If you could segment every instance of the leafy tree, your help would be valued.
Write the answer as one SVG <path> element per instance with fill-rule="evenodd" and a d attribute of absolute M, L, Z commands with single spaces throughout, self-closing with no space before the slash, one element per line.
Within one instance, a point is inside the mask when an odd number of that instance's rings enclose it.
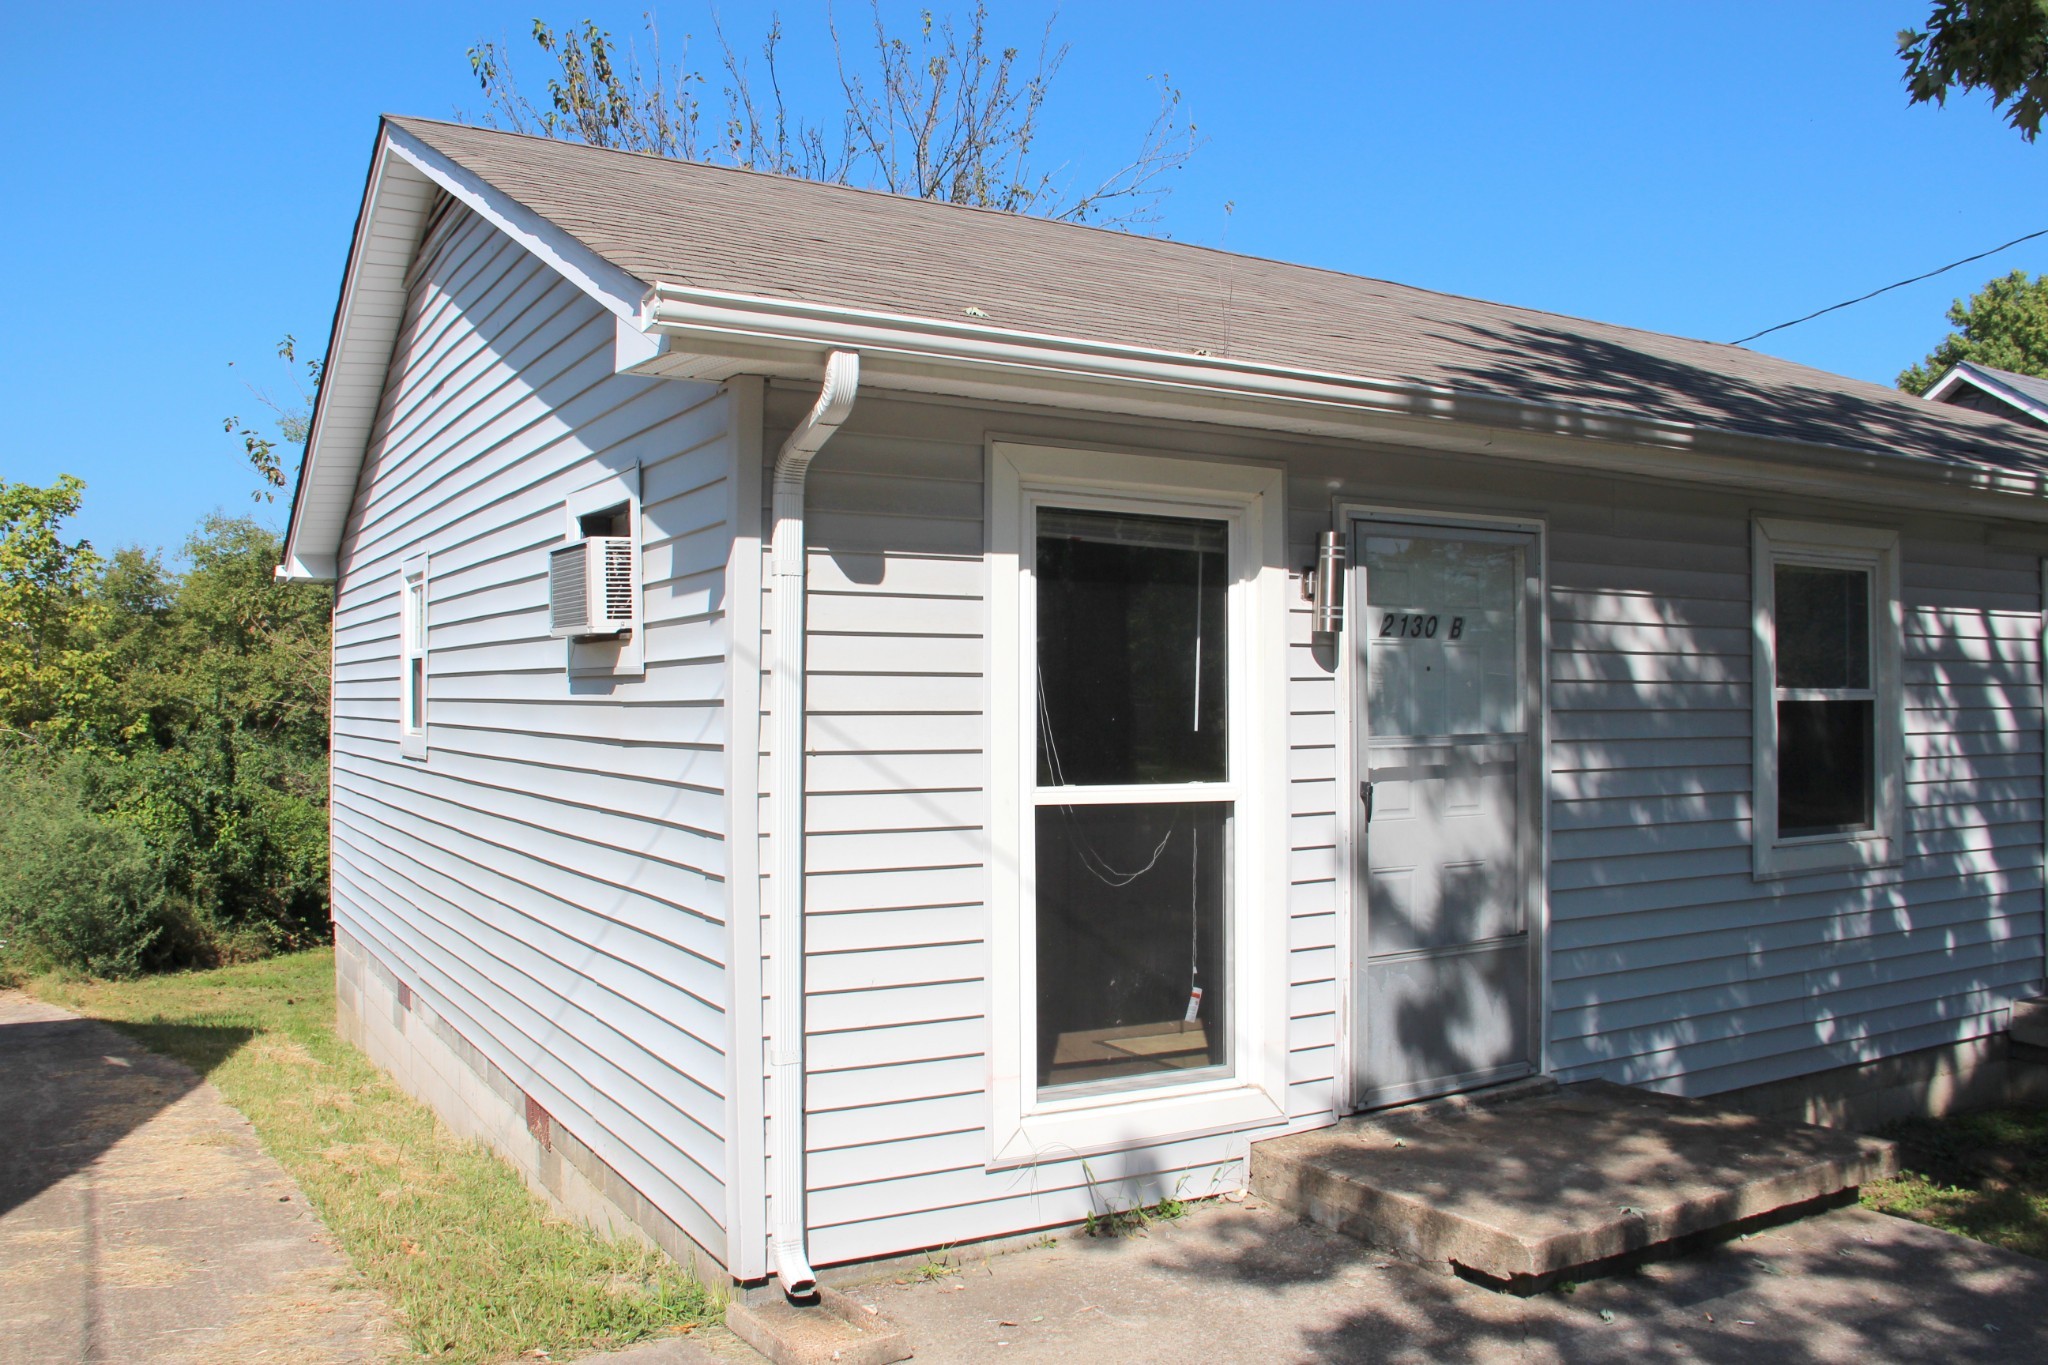
<path fill-rule="evenodd" d="M 0 700 L 8 728 L 0 731 L 0 955 L 108 974 L 242 957 L 315 940 L 326 927 L 326 752 L 330 591 L 276 580 L 277 536 L 248 518 L 209 517 L 185 544 L 183 571 L 171 572 L 158 552 L 126 548 L 105 561 L 62 535 L 61 520 L 77 510 L 82 484 L 68 477 L 46 490 L 0 483 Z"/>
<path fill-rule="evenodd" d="M 1953 365 L 1964 360 L 2017 373 L 2048 376 L 2048 274 L 2031 278 L 2019 270 L 1992 280 L 1968 300 L 1955 300 L 1946 317 L 1956 329 L 1920 363 L 1905 369 L 1897 379 L 1899 389 L 1921 396 Z"/>
<path fill-rule="evenodd" d="M 288 368 L 296 392 L 281 399 L 271 391 L 244 381 L 253 396 L 272 413 L 269 435 L 264 427 L 231 415 L 222 420 L 225 432 L 242 439 L 245 456 L 262 483 L 251 495 L 254 500 L 271 501 L 287 481 L 277 446 L 303 446 L 309 434 L 312 408 L 317 395 L 324 362 L 316 358 L 303 362 L 304 378 L 300 378 L 292 368 L 298 365 L 295 336 L 288 334 L 277 343 L 276 355 Z"/>
<path fill-rule="evenodd" d="M 88 728 L 98 719 L 109 679 L 94 652 L 95 633 L 102 615 L 88 594 L 101 563 L 87 540 L 64 540 L 61 523 L 77 512 L 85 484 L 74 476 L 62 475 L 48 487 L 0 481 L 0 729 L 21 737 L 51 729 L 72 730 Z"/>
<path fill-rule="evenodd" d="M 688 63 L 687 35 L 680 63 L 666 64 L 654 16 L 647 14 L 645 48 L 619 44 L 592 20 L 559 32 L 536 18 L 531 36 L 553 67 L 541 105 L 522 92 L 505 47 L 485 41 L 469 49 L 470 64 L 488 104 L 481 121 L 492 126 L 611 148 L 648 152 L 969 205 L 1132 229 L 1154 224 L 1171 175 L 1185 166 L 1197 144 L 1178 91 L 1164 74 L 1158 77 L 1160 105 L 1129 159 L 1088 189 L 1073 193 L 1060 180 L 1065 168 L 1044 162 L 1037 146 L 1041 109 L 1070 48 L 1053 44 L 1048 20 L 1031 63 L 1019 47 L 992 45 L 985 0 L 979 0 L 963 25 L 923 10 L 914 37 L 889 31 L 877 0 L 871 0 L 867 37 L 852 43 L 828 16 L 838 84 L 829 113 L 814 118 L 791 107 L 777 62 L 784 30 L 774 19 L 760 48 L 761 80 L 712 15 L 721 117 L 707 129 L 704 96 L 714 78 Z"/>
<path fill-rule="evenodd" d="M 2028 141 L 2034 141 L 2048 107 L 2048 5 L 2039 0 L 1937 0 L 1924 30 L 1903 29 L 1898 38 L 1910 103 L 1933 102 L 1944 105 L 1951 91 L 1988 91 L 1995 107 L 2004 108 L 2009 123 Z"/>

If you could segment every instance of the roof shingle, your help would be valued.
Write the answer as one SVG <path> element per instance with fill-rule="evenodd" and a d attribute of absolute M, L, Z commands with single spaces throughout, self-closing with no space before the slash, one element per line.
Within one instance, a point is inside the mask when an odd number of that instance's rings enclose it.
<path fill-rule="evenodd" d="M 394 117 L 393 123 L 546 219 L 640 281 L 950 321 L 986 314 L 989 326 L 1667 420 L 1772 439 L 1910 456 L 1942 463 L 2048 473 L 2048 430 L 2036 432 L 2003 420 L 1728 345 L 1680 338 L 1114 231 L 428 120 Z"/>

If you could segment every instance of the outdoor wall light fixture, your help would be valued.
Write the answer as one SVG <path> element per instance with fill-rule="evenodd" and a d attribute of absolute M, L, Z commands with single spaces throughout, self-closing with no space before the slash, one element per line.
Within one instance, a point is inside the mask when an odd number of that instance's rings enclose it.
<path fill-rule="evenodd" d="M 1333 636 L 1341 633 L 1344 613 L 1344 590 L 1346 551 L 1342 533 L 1333 530 L 1322 532 L 1319 538 L 1316 563 L 1305 573 L 1305 596 L 1312 602 L 1312 629 L 1316 634 Z"/>

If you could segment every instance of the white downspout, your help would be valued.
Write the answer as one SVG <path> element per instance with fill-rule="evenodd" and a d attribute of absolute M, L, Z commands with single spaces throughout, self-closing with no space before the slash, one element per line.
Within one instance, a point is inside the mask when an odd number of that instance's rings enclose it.
<path fill-rule="evenodd" d="M 804 888 L 805 598 L 806 586 L 805 485 L 809 464 L 850 414 L 859 383 L 859 356 L 854 351 L 831 352 L 818 401 L 777 453 L 772 476 L 772 537 L 773 625 L 770 639 L 773 729 L 770 772 L 773 911 L 769 938 L 772 1008 L 768 1045 L 773 1130 L 768 1152 L 773 1170 L 769 1262 L 787 1296 L 808 1298 L 817 1288 L 806 1250 L 804 1078 Z"/>

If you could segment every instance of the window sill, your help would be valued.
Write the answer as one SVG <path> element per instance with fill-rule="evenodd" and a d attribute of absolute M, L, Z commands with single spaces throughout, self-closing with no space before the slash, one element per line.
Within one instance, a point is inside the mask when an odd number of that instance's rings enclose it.
<path fill-rule="evenodd" d="M 1760 842 L 1755 846 L 1753 879 L 1763 881 L 1828 872 L 1896 867 L 1902 863 L 1895 840 L 1885 834 L 1867 833 L 1860 835 L 1770 843 Z"/>
<path fill-rule="evenodd" d="M 996 1131 L 996 1146 L 986 1168 L 996 1170 L 1026 1166 L 1049 1160 L 1070 1159 L 1285 1123 L 1285 1108 L 1262 1088 L 1240 1079 L 1137 1095 L 1126 1093 L 1093 1097 L 1086 1103 L 1063 1102 L 1063 1107 L 1025 1115 L 1006 1136 Z"/>
<path fill-rule="evenodd" d="M 423 732 L 400 732 L 400 744 L 401 756 L 407 759 L 423 762 L 427 759 L 428 753 L 427 735 Z"/>

